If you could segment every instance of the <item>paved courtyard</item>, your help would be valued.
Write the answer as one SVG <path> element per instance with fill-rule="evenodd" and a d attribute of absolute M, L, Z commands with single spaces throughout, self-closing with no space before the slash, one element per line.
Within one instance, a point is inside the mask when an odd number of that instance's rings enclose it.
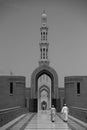
<path fill-rule="evenodd" d="M 86 128 L 81 126 L 77 123 L 70 119 L 69 120 L 66 124 L 63 120 L 62 120 L 58 114 L 56 116 L 56 121 L 53 123 L 51 122 L 50 117 L 50 112 L 48 111 L 43 111 L 36 114 L 34 113 L 28 113 L 24 115 L 20 118 L 19 117 L 17 121 L 17 118 L 15 122 L 15 120 L 13 120 L 14 123 L 12 124 L 11 122 L 0 128 L 0 130 L 86 130 Z"/>

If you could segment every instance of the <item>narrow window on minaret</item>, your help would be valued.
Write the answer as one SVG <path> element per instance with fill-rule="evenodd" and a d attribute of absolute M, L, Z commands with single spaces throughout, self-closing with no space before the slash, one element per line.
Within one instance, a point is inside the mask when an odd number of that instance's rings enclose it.
<path fill-rule="evenodd" d="M 43 32 L 43 35 L 45 35 L 45 32 Z"/>
<path fill-rule="evenodd" d="M 43 40 L 45 40 L 45 32 L 43 32 Z"/>
<path fill-rule="evenodd" d="M 43 59 L 45 59 L 45 53 L 43 53 Z"/>
<path fill-rule="evenodd" d="M 42 48 L 41 50 L 41 60 L 42 58 Z"/>
<path fill-rule="evenodd" d="M 45 48 L 43 48 L 43 59 L 45 59 Z"/>
<path fill-rule="evenodd" d="M 42 31 L 41 33 L 41 42 L 42 40 Z"/>
<path fill-rule="evenodd" d="M 45 36 L 43 36 L 43 40 L 45 40 Z"/>

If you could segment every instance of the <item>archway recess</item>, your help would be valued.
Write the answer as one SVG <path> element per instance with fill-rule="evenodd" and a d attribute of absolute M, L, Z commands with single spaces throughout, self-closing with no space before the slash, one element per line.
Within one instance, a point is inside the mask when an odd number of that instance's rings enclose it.
<path fill-rule="evenodd" d="M 50 108 L 48 107 L 51 107 L 51 90 L 49 86 L 43 85 L 41 86 L 40 86 L 38 90 L 39 90 L 38 93 L 38 112 L 42 110 L 46 110 Z"/>
<path fill-rule="evenodd" d="M 58 108 L 57 109 L 59 96 L 58 85 L 58 76 L 56 72 L 53 68 L 49 66 L 44 64 L 44 65 L 37 67 L 33 72 L 31 76 L 31 99 L 32 101 L 30 102 L 34 102 L 34 105 L 36 101 L 36 105 L 37 104 L 38 104 L 38 92 L 39 92 L 38 87 L 38 79 L 41 75 L 45 74 L 49 76 L 51 80 L 51 104 L 54 104 L 57 110 Z M 36 112 L 38 108 L 38 105 L 35 106 L 37 107 L 37 109 L 35 110 Z"/>
<path fill-rule="evenodd" d="M 37 98 L 38 96 L 38 86 L 36 85 L 38 85 L 37 81 L 39 77 L 43 74 L 45 74 L 49 76 L 51 78 L 52 86 L 51 85 L 52 89 L 51 88 L 52 92 L 52 98 L 59 98 L 58 89 L 58 76 L 55 70 L 51 67 L 46 65 L 42 65 L 42 66 L 37 67 L 33 72 L 31 76 L 31 98 Z"/>

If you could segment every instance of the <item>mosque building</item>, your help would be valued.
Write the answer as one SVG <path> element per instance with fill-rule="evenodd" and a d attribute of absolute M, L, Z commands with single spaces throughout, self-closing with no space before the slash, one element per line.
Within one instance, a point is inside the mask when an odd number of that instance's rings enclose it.
<path fill-rule="evenodd" d="M 41 17 L 41 22 L 40 33 L 41 37 L 39 45 L 40 47 L 40 56 L 39 65 L 33 72 L 31 78 L 31 97 L 29 102 L 33 105 L 30 105 L 30 111 L 37 112 L 43 109 L 48 109 L 52 106 L 50 105 L 54 105 L 57 111 L 60 111 L 61 106 L 60 101 L 59 94 L 58 77 L 57 73 L 54 68 L 53 69 L 50 65 L 49 56 L 48 58 L 48 53 L 49 45 L 50 45 L 48 41 L 48 29 L 49 31 L 47 24 L 47 15 L 44 10 Z M 32 109 L 36 108 L 35 109 L 35 110 Z"/>
<path fill-rule="evenodd" d="M 50 64 L 48 53 L 49 51 L 49 46 L 50 44 L 48 40 L 48 32 L 49 30 L 47 24 L 47 14 L 43 11 L 41 16 L 40 39 L 39 45 L 40 49 L 40 58 L 38 62 L 38 67 L 32 72 L 31 79 L 31 83 L 30 88 L 26 88 L 26 78 L 23 76 L 16 76 L 12 75 L 4 76 L 0 76 L 0 126 L 2 126 L 8 122 L 12 120 L 18 116 L 24 113 L 29 112 L 37 112 L 47 110 L 53 105 L 55 106 L 57 112 L 60 112 L 63 105 L 66 101 L 67 106 L 68 105 L 70 111 L 69 115 L 70 114 L 86 122 L 87 122 L 87 114 L 86 116 L 87 110 L 87 98 L 85 98 L 87 94 L 87 77 L 85 76 L 73 76 L 65 77 L 64 80 L 64 88 L 59 87 L 58 79 L 58 75 L 54 68 L 51 67 Z"/>

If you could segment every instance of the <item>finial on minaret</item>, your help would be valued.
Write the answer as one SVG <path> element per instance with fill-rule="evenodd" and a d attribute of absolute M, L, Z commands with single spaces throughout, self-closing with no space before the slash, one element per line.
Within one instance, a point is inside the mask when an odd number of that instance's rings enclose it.
<path fill-rule="evenodd" d="M 46 14 L 45 9 L 43 9 L 43 13 L 41 14 Z"/>
<path fill-rule="evenodd" d="M 45 10 L 43 10 L 42 17 L 41 18 L 41 22 L 43 26 L 45 26 L 47 22 L 47 16 L 45 12 Z"/>

